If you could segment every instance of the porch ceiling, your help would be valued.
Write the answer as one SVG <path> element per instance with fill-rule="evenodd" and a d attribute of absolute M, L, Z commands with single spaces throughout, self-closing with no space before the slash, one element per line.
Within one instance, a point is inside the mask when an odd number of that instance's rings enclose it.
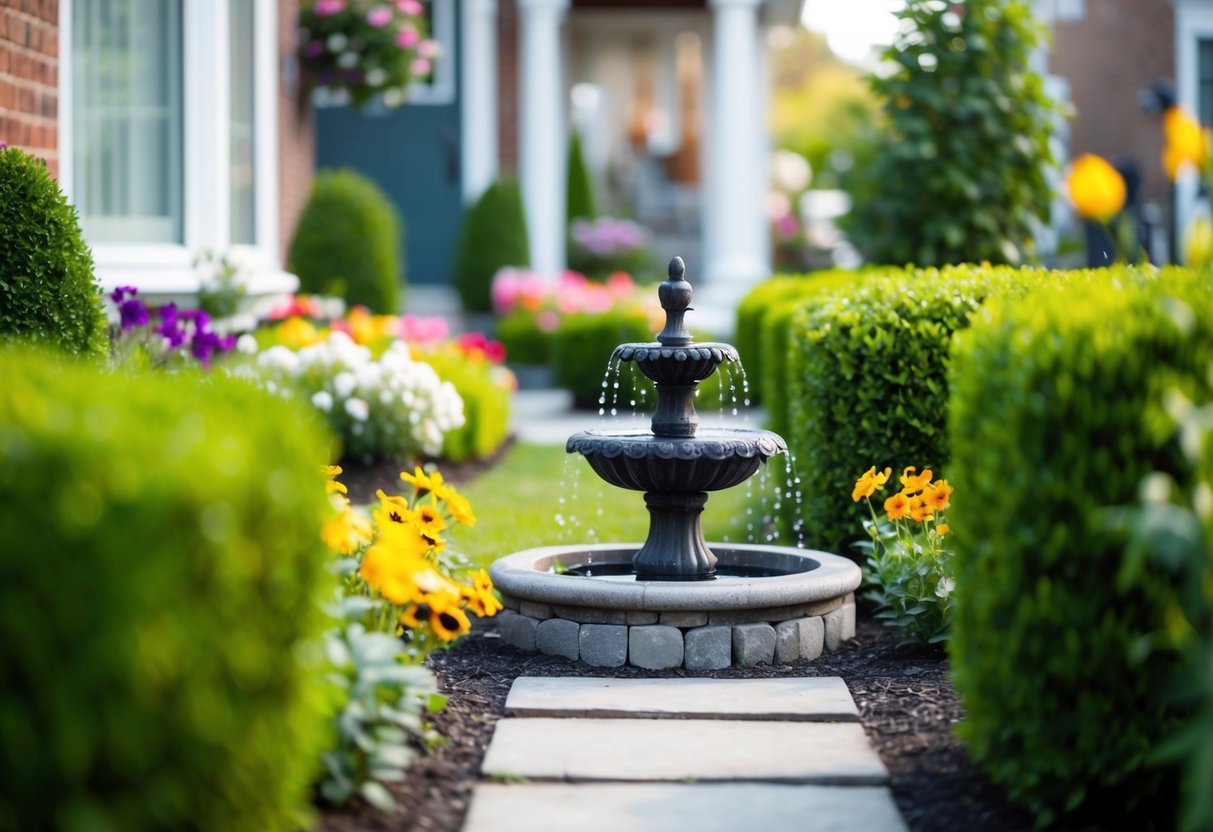
<path fill-rule="evenodd" d="M 572 0 L 572 9 L 648 10 L 699 9 L 706 8 L 707 4 L 706 0 Z"/>

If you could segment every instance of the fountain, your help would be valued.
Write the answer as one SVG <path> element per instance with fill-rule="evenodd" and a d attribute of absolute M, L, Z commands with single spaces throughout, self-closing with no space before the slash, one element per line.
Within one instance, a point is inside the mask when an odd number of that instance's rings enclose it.
<path fill-rule="evenodd" d="M 569 437 L 565 450 L 583 456 L 597 475 L 614 486 L 643 492 L 651 522 L 644 543 L 550 546 L 518 552 L 496 561 L 489 570 L 507 608 L 499 617 L 498 631 L 512 645 L 602 666 L 634 665 L 654 669 L 712 670 L 735 664 L 782 663 L 815 657 L 854 635 L 854 591 L 860 583 L 860 569 L 848 559 L 823 552 L 773 545 L 705 543 L 699 522 L 710 493 L 746 482 L 770 457 L 787 452 L 785 441 L 772 431 L 744 428 L 700 428 L 693 401 L 699 384 L 723 363 L 740 361 L 734 346 L 721 343 L 696 344 L 683 323 L 693 293 L 680 257 L 670 262 L 668 279 L 657 288 L 667 320 L 655 343 L 621 344 L 610 360 L 631 361 L 656 385 L 657 403 L 649 431 L 589 430 Z"/>

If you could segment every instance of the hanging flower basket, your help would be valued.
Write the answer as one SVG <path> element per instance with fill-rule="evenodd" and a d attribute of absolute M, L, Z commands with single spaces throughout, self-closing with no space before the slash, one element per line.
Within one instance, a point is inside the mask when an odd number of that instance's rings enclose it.
<path fill-rule="evenodd" d="M 420 0 L 302 0 L 299 16 L 299 59 L 304 83 L 309 91 L 322 90 L 347 99 L 357 110 L 378 96 L 386 107 L 397 107 L 405 103 L 410 84 L 430 78 L 439 50 L 438 43 L 428 38 L 427 8 Z"/>

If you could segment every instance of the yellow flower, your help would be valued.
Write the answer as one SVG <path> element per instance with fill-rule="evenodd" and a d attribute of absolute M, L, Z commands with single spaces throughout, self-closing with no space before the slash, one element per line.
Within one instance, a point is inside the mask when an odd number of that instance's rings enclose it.
<path fill-rule="evenodd" d="M 922 490 L 930 483 L 933 473 L 931 469 L 924 469 L 921 474 L 913 474 L 916 470 L 916 466 L 909 466 L 904 468 L 900 480 L 903 487 L 903 491 L 908 494 Z"/>
<path fill-rule="evenodd" d="M 326 494 L 347 494 L 348 490 L 346 486 L 334 478 L 342 474 L 342 467 L 334 465 L 322 466 L 324 472 L 329 481 L 326 484 Z"/>
<path fill-rule="evenodd" d="M 471 625 L 466 613 L 459 607 L 457 602 L 445 596 L 438 596 L 428 600 L 429 610 L 429 623 L 435 634 L 445 642 L 449 642 L 461 635 L 470 631 Z"/>
<path fill-rule="evenodd" d="M 926 488 L 923 495 L 925 502 L 930 506 L 933 511 L 941 512 L 947 509 L 950 503 L 950 496 L 953 492 L 953 490 L 946 480 L 940 480 L 933 485 Z"/>
<path fill-rule="evenodd" d="M 421 625 L 418 616 L 420 609 L 420 604 L 413 603 L 407 606 L 401 614 L 399 618 L 399 623 L 415 630 Z"/>
<path fill-rule="evenodd" d="M 461 587 L 461 594 L 467 605 L 478 617 L 488 617 L 494 615 L 504 607 L 493 591 L 492 582 L 485 570 L 482 569 L 471 575 L 473 585 Z"/>
<path fill-rule="evenodd" d="M 934 531 L 938 536 L 942 537 L 950 533 L 950 527 L 947 523 L 942 523 L 937 526 Z"/>
<path fill-rule="evenodd" d="M 331 518 L 322 525 L 321 535 L 325 545 L 335 552 L 346 555 L 355 553 L 362 546 L 371 541 L 373 534 L 373 529 L 370 521 L 347 505 L 337 516 Z"/>
<path fill-rule="evenodd" d="M 1190 223 L 1184 236 L 1184 264 L 1193 267 L 1206 267 L 1213 264 L 1213 224 L 1207 216 L 1196 216 Z"/>
<path fill-rule="evenodd" d="M 377 544 L 399 553 L 402 556 L 419 560 L 423 559 L 426 553 L 433 547 L 433 543 L 425 537 L 417 527 L 415 523 L 411 521 L 404 523 L 391 523 L 379 526 L 380 534 Z"/>
<path fill-rule="evenodd" d="M 1184 165 L 1190 165 L 1200 170 L 1204 165 L 1206 154 L 1206 138 L 1199 122 L 1183 107 L 1175 106 L 1166 111 L 1163 118 L 1165 144 L 1162 157 L 1163 166 L 1169 178 L 1175 180 Z"/>
<path fill-rule="evenodd" d="M 390 602 L 399 605 L 405 605 L 421 599 L 423 592 L 418 583 L 418 575 L 429 569 L 423 561 L 377 543 L 364 554 L 359 571 L 364 580 Z"/>
<path fill-rule="evenodd" d="M 933 514 L 933 510 L 919 494 L 909 498 L 908 505 L 908 512 L 912 520 L 916 522 L 923 522 Z"/>
<path fill-rule="evenodd" d="M 1084 154 L 1073 161 L 1066 181 L 1070 198 L 1079 216 L 1085 219 L 1105 223 L 1122 210 L 1126 197 L 1126 188 L 1123 178 L 1105 159 L 1092 154 Z"/>
<path fill-rule="evenodd" d="M 894 521 L 903 518 L 906 514 L 909 504 L 909 500 L 904 492 L 900 492 L 885 500 L 884 506 L 888 519 Z"/>
<path fill-rule="evenodd" d="M 455 520 L 463 525 L 474 526 L 476 522 L 470 503 L 467 499 L 452 488 L 448 486 L 443 489 L 441 497 Z"/>
<path fill-rule="evenodd" d="M 413 515 L 413 523 L 423 537 L 427 539 L 435 547 L 441 551 L 444 544 L 441 534 L 446 528 L 446 522 L 436 507 L 432 505 L 418 506 Z"/>
<path fill-rule="evenodd" d="M 891 468 L 886 467 L 883 473 L 877 473 L 874 465 L 856 481 L 852 494 L 853 501 L 858 502 L 859 499 L 868 497 L 885 484 L 891 474 Z"/>
<path fill-rule="evenodd" d="M 311 323 L 302 317 L 292 316 L 279 326 L 276 333 L 279 342 L 292 350 L 296 350 L 319 343 L 321 336 L 320 331 Z"/>
<path fill-rule="evenodd" d="M 414 514 L 409 508 L 407 501 L 402 497 L 394 495 L 387 495 L 382 489 L 378 489 L 375 494 L 381 502 L 374 512 L 375 519 L 381 531 L 394 524 L 406 525 L 412 523 L 414 519 Z"/>

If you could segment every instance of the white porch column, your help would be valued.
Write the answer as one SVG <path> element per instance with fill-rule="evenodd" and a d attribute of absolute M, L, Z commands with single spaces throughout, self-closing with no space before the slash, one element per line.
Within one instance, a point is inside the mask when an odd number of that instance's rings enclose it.
<path fill-rule="evenodd" d="M 565 263 L 565 134 L 563 112 L 564 85 L 562 81 L 560 27 L 570 0 L 517 0 L 520 17 L 520 84 L 519 157 L 522 195 L 527 219 L 532 269 L 538 273 L 553 279 L 563 270 Z"/>
<path fill-rule="evenodd" d="M 463 85 L 462 96 L 463 141 L 462 158 L 463 175 L 462 193 L 465 204 L 474 202 L 497 177 L 498 142 L 497 83 L 497 32 L 496 28 L 497 0 L 466 0 L 463 11 L 461 64 Z"/>
<path fill-rule="evenodd" d="M 705 208 L 705 278 L 714 284 L 731 283 L 739 289 L 766 276 L 769 246 L 763 207 L 766 178 L 762 80 L 759 44 L 758 8 L 763 0 L 710 0 L 714 20 L 708 146 L 708 190 Z"/>

